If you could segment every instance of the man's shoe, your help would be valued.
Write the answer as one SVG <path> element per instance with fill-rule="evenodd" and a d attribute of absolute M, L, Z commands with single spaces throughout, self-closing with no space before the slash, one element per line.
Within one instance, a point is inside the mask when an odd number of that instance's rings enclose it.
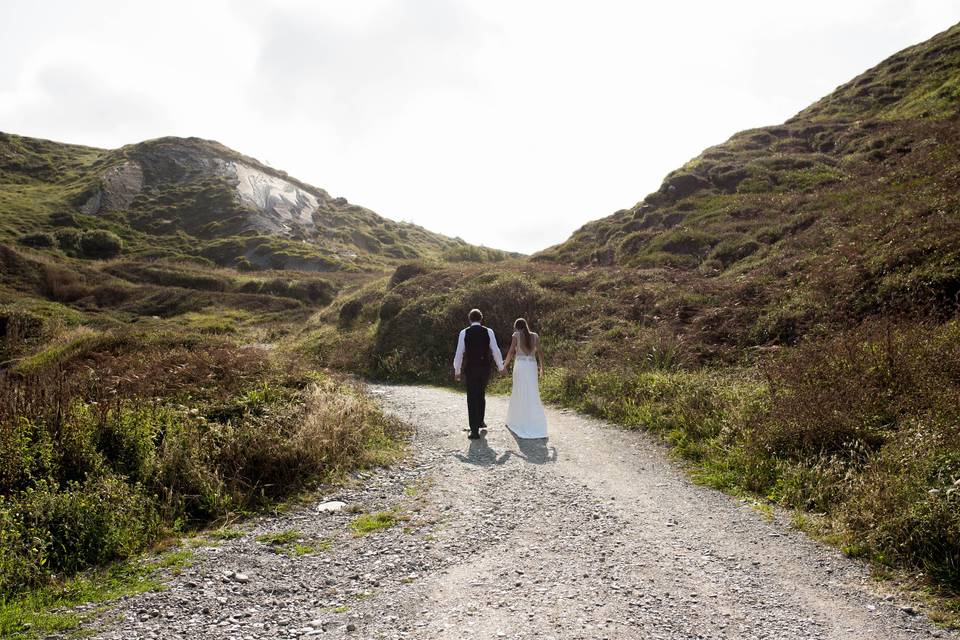
<path fill-rule="evenodd" d="M 471 431 L 468 436 L 468 439 L 474 440 L 476 439 L 480 439 L 480 435 L 478 431 Z"/>

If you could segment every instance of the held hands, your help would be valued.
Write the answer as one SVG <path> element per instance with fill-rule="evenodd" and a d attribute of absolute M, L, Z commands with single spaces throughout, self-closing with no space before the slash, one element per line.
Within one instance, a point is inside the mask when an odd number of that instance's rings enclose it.
<path fill-rule="evenodd" d="M 454 377 L 456 382 L 460 382 L 461 380 L 461 374 L 459 373 L 454 373 Z"/>

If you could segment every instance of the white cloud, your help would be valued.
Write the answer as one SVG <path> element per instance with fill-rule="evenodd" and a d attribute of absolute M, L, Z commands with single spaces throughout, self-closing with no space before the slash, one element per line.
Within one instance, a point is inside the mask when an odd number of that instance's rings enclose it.
<path fill-rule="evenodd" d="M 0 5 L 0 130 L 103 146 L 117 146 L 162 134 L 210 137 L 386 215 L 491 246 L 530 251 L 561 241 L 582 224 L 636 202 L 657 186 L 665 173 L 740 129 L 782 121 L 853 76 L 905 46 L 926 39 L 960 19 L 960 7 L 948 0 L 811 0 L 800 5 L 746 0 L 734 3 L 682 0 L 668 3 L 459 0 L 204 1 L 150 4 L 105 0 L 81 3 L 8 0 Z"/>

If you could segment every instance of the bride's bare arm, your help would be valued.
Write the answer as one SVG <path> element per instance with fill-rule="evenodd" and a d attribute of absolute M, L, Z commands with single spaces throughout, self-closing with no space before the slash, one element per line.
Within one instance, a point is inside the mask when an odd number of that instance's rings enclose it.
<path fill-rule="evenodd" d="M 503 363 L 504 365 L 505 370 L 509 365 L 516 352 L 517 346 L 517 338 L 515 334 L 512 338 L 511 345 L 505 358 Z"/>
<path fill-rule="evenodd" d="M 536 357 L 537 357 L 539 373 L 542 377 L 544 368 L 544 361 L 540 347 L 540 340 L 538 335 L 536 339 Z"/>

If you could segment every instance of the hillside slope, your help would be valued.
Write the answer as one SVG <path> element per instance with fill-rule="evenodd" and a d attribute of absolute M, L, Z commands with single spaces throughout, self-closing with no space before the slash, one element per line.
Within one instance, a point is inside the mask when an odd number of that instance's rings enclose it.
<path fill-rule="evenodd" d="M 476 253 L 482 257 L 500 257 L 499 252 L 474 248 L 460 240 L 439 235 L 412 224 L 395 222 L 244 156 L 216 142 L 192 138 L 161 138 L 108 151 L 0 133 L 0 240 L 15 240 L 26 234 L 49 231 L 64 226 L 108 228 L 127 240 L 132 252 L 140 257 L 204 257 L 222 266 L 329 271 L 346 270 L 376 270 L 400 260 Z"/>
<path fill-rule="evenodd" d="M 565 264 L 689 270 L 697 281 L 719 280 L 707 287 L 736 290 L 748 282 L 762 297 L 761 306 L 792 309 L 797 319 L 821 315 L 825 306 L 858 317 L 883 309 L 952 308 L 960 291 L 960 125 L 960 24 L 925 42 L 900 52 L 846 84 L 781 125 L 745 131 L 706 151 L 666 177 L 660 189 L 632 207 L 586 225 L 565 242 L 540 253 L 534 259 Z"/>
<path fill-rule="evenodd" d="M 547 367 L 540 388 L 545 399 L 661 435 L 707 485 L 796 508 L 796 525 L 841 547 L 848 554 L 872 559 L 883 572 L 904 568 L 916 581 L 949 598 L 953 619 L 960 608 L 960 338 L 960 105 L 954 88 L 960 78 L 960 25 L 890 58 L 783 124 L 741 132 L 668 175 L 660 189 L 635 206 L 584 226 L 564 243 L 533 256 L 496 265 L 402 264 L 388 282 L 378 281 L 344 295 L 306 323 L 301 343 L 325 363 L 396 381 L 450 382 L 455 336 L 471 307 L 480 307 L 503 345 L 509 344 L 513 319 L 523 315 L 541 335 Z"/>

